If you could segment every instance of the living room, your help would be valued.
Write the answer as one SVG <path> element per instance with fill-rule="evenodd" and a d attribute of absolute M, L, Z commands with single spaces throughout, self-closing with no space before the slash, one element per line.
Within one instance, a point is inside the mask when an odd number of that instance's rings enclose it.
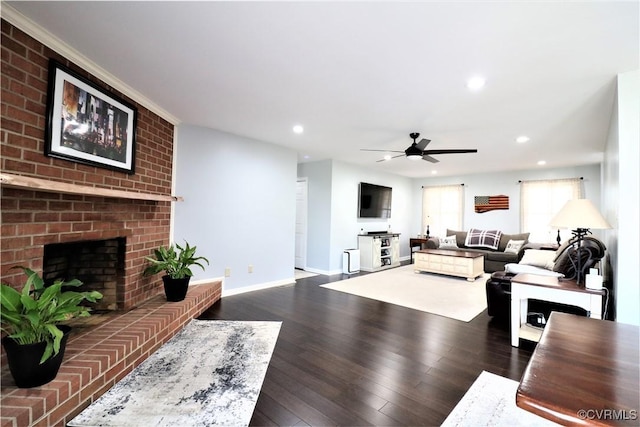
<path fill-rule="evenodd" d="M 79 183 L 78 173 L 94 185 L 120 188 L 179 196 L 185 200 L 158 204 L 155 217 L 150 215 L 148 206 L 122 220 L 120 211 L 97 226 L 109 238 L 112 223 L 121 222 L 136 232 L 134 266 L 127 274 L 127 283 L 138 280 L 143 258 L 159 243 L 188 241 L 212 261 L 205 271 L 195 273 L 194 284 L 223 279 L 222 297 L 290 284 L 294 281 L 296 201 L 296 179 L 306 179 L 309 193 L 306 270 L 325 275 L 341 273 L 343 250 L 357 246 L 357 235 L 362 231 L 389 230 L 400 234 L 402 260 L 410 257 L 409 238 L 422 234 L 422 185 L 465 184 L 465 207 L 463 229 L 500 227 L 506 232 L 519 233 L 519 181 L 583 177 L 584 196 L 594 201 L 614 228 L 597 234 L 607 246 L 614 273 L 617 321 L 638 325 L 640 312 L 637 279 L 640 274 L 638 263 L 638 200 L 637 87 L 638 70 L 607 77 L 616 93 L 613 103 L 606 131 L 600 137 L 600 158 L 580 164 L 553 164 L 554 152 L 544 152 L 549 166 L 532 166 L 495 172 L 485 164 L 448 174 L 410 177 L 376 167 L 376 157 L 370 157 L 370 167 L 335 159 L 300 159 L 298 150 L 283 145 L 172 119 L 141 106 L 139 125 L 141 132 L 136 175 L 103 173 L 87 166 L 71 167 L 69 161 L 46 158 L 40 148 L 44 137 L 46 76 L 33 84 L 42 98 L 38 105 L 3 111 L 3 172 Z M 83 63 L 75 51 L 48 32 L 3 9 L 3 47 L 47 46 L 59 60 L 72 62 L 74 69 L 99 81 L 104 77 L 94 62 Z M 12 204 L 23 197 L 14 191 L 6 193 L 3 185 L 3 213 L 13 214 L 3 221 L 3 281 L 17 278 L 8 268 L 19 261 L 39 266 L 38 243 L 13 240 L 11 246 L 4 245 L 8 236 L 18 239 L 29 224 L 31 235 L 40 235 L 45 216 L 31 225 L 19 217 L 30 207 Z M 362 220 L 357 217 L 358 183 L 369 182 L 394 188 L 391 220 Z M 481 214 L 473 213 L 473 196 L 503 194 L 510 197 L 510 210 Z M 87 226 L 68 216 L 69 225 L 44 226 L 50 234 L 71 235 Z M 134 305 L 159 291 L 149 280 L 143 279 L 143 287 L 128 304 Z M 417 129 L 395 129 L 393 139 L 400 141 L 399 150 L 409 145 L 408 132 Z M 109 81 L 107 85 L 138 103 L 137 94 Z M 13 67 L 4 67 L 8 62 L 3 55 L 3 75 L 15 77 Z M 30 201 L 33 216 L 41 211 L 35 196 Z M 27 247 L 29 253 L 12 259 L 17 247 Z M 354 144 L 357 149 L 369 147 L 365 136 Z M 30 125 L 18 131 L 12 127 L 16 120 Z M 456 157 L 439 157 L 442 164 L 457 162 Z M 24 110 L 34 109 L 36 118 L 23 116 Z M 60 197 L 62 202 L 80 203 L 72 197 Z M 37 67 L 45 71 L 47 64 L 39 57 Z M 81 206 L 73 206 L 72 212 L 85 212 Z M 3 106 L 14 98 L 3 96 Z M 15 91 L 30 92 L 29 85 Z M 255 118 L 256 111 L 248 111 L 248 117 Z M 57 206 L 57 215 L 67 207 Z"/>

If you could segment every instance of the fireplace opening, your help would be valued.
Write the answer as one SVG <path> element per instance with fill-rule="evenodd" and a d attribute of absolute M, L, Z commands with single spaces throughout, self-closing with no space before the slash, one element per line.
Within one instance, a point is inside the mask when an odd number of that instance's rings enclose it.
<path fill-rule="evenodd" d="M 77 279 L 84 284 L 76 290 L 83 291 L 89 291 L 96 290 L 103 294 L 103 298 L 90 306 L 95 311 L 112 311 L 118 309 L 118 294 L 124 286 L 125 258 L 125 248 L 126 240 L 123 236 L 115 239 L 82 241 L 63 243 L 48 244 L 44 246 L 43 275 L 45 285 L 49 285 L 58 279 L 66 280 Z"/>

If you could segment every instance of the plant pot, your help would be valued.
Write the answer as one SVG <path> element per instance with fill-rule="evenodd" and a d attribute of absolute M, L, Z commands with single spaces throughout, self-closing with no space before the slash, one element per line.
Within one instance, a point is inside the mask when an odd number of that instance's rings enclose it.
<path fill-rule="evenodd" d="M 57 325 L 63 332 L 63 336 L 58 354 L 51 357 L 41 364 L 40 360 L 46 348 L 46 342 L 42 342 L 31 344 L 20 344 L 11 338 L 7 337 L 2 338 L 2 344 L 6 351 L 9 368 L 17 387 L 22 388 L 30 388 L 43 385 L 53 380 L 56 376 L 63 360 L 66 344 L 71 328 L 64 325 Z"/>
<path fill-rule="evenodd" d="M 162 277 L 165 293 L 167 301 L 176 302 L 184 300 L 186 296 L 188 289 L 190 277 L 175 279 L 167 275 Z"/>

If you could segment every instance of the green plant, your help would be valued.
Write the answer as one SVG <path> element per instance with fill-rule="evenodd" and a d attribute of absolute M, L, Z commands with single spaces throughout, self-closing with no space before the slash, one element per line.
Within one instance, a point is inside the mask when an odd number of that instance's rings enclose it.
<path fill-rule="evenodd" d="M 45 341 L 47 345 L 40 361 L 42 363 L 59 352 L 63 333 L 56 325 L 73 318 L 90 316 L 90 308 L 79 305 L 83 300 L 94 302 L 102 298 L 102 294 L 96 291 L 79 292 L 62 289 L 69 287 L 79 287 L 83 283 L 76 279 L 68 281 L 56 280 L 52 285 L 45 287 L 43 279 L 33 270 L 23 267 L 13 267 L 22 269 L 28 277 L 21 292 L 5 284 L 0 284 L 0 303 L 1 307 L 0 318 L 3 331 L 7 332 L 8 336 L 20 344 L 31 344 Z"/>
<path fill-rule="evenodd" d="M 187 241 L 184 248 L 177 244 L 166 247 L 160 247 L 154 251 L 154 257 L 146 257 L 145 259 L 150 263 L 143 272 L 144 275 L 152 275 L 164 271 L 170 277 L 174 279 L 181 279 L 187 277 L 191 277 L 193 274 L 190 267 L 196 265 L 204 270 L 204 266 L 199 261 L 205 261 L 209 266 L 209 262 L 205 257 L 199 256 L 195 257 L 196 246 L 190 247 Z"/>

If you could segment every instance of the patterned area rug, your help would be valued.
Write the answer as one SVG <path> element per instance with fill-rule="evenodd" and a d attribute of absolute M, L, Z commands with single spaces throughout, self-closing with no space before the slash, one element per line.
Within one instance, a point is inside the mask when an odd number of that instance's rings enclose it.
<path fill-rule="evenodd" d="M 281 322 L 253 322 L 202 320 L 193 320 L 181 331 L 68 424 L 75 426 L 248 426 L 280 331 Z"/>
<path fill-rule="evenodd" d="M 557 426 L 559 425 L 517 407 L 515 400 L 518 382 L 487 372 L 483 371 L 443 423 L 441 427 L 492 426 L 502 426 L 506 427 L 523 426 Z"/>
<path fill-rule="evenodd" d="M 403 266 L 327 284 L 322 287 L 402 306 L 463 321 L 468 322 L 487 308 L 485 284 L 489 276 L 485 274 L 473 282 L 469 282 L 465 279 L 430 273 L 414 273 L 414 265 Z"/>

